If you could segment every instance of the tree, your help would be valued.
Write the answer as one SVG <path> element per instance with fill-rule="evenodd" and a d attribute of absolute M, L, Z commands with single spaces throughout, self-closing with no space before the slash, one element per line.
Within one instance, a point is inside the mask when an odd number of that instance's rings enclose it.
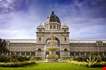
<path fill-rule="evenodd" d="M 4 40 L 5 39 L 0 39 L 0 57 L 4 58 L 2 57 L 6 58 L 4 59 L 9 58 L 11 60 L 9 61 L 16 62 L 17 61 L 16 54 L 15 56 L 14 52 L 10 51 L 7 46 L 8 45 L 8 41 Z M 11 52 L 11 54 L 8 58 L 8 54 L 7 56 L 6 54 Z"/>
<path fill-rule="evenodd" d="M 10 52 L 9 51 L 9 49 L 7 47 L 7 41 L 2 39 L 0 39 L 0 53 L 3 54 Z"/>

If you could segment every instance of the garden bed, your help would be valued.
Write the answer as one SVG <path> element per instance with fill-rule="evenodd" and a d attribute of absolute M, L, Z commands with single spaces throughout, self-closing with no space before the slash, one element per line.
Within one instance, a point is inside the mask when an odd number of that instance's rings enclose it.
<path fill-rule="evenodd" d="M 1 68 L 2 67 L 23 67 L 23 66 L 35 64 L 35 62 L 33 61 L 27 61 L 23 62 L 14 62 L 2 63 L 4 62 L 0 63 Z"/>
<path fill-rule="evenodd" d="M 37 63 L 39 64 L 35 64 L 22 67 L 17 67 L 19 68 L 15 67 L 0 67 L 0 70 L 101 70 L 101 68 L 89 68 L 85 66 L 81 65 L 74 64 L 70 63 Z"/>

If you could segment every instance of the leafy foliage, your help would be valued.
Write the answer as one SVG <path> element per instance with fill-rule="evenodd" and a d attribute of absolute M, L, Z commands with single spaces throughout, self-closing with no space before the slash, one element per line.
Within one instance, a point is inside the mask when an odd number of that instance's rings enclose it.
<path fill-rule="evenodd" d="M 95 66 L 93 67 L 100 65 L 97 63 L 101 61 L 101 57 L 99 56 L 92 55 L 87 59 L 88 65 L 88 67 L 92 67 Z"/>
<path fill-rule="evenodd" d="M 7 41 L 2 39 L 0 39 L 0 53 L 4 52 L 2 53 L 7 52 L 9 52 L 9 49 L 5 46 L 7 45 Z"/>
<path fill-rule="evenodd" d="M 35 62 L 31 61 L 24 61 L 26 62 L 22 62 L 12 63 L 0 63 L 0 66 L 5 67 L 23 67 L 23 66 L 35 64 Z"/>

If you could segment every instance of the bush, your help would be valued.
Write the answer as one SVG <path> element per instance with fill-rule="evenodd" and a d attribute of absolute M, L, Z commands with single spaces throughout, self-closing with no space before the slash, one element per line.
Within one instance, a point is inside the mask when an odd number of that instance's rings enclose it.
<path fill-rule="evenodd" d="M 78 61 L 86 61 L 87 57 L 74 57 L 73 60 Z"/>
<path fill-rule="evenodd" d="M 18 59 L 16 60 L 21 61 L 29 61 L 31 57 L 24 57 L 20 56 L 16 58 Z"/>
<path fill-rule="evenodd" d="M 71 58 L 67 56 L 65 58 L 65 56 L 61 58 L 64 60 L 70 59 L 68 60 L 72 59 Z"/>
<path fill-rule="evenodd" d="M 91 66 L 87 65 L 87 67 L 95 68 L 98 67 L 106 67 L 106 65 L 104 64 L 98 63 L 93 64 L 89 65 Z"/>
<path fill-rule="evenodd" d="M 106 61 L 106 57 L 102 57 L 101 59 L 102 61 Z"/>
<path fill-rule="evenodd" d="M 0 58 L 0 62 L 10 62 L 10 57 L 2 56 Z"/>
<path fill-rule="evenodd" d="M 18 62 L 12 63 L 14 62 L 8 63 L 0 63 L 0 66 L 5 67 L 23 67 L 23 66 L 35 64 L 35 62 L 27 61 L 23 62 Z"/>
<path fill-rule="evenodd" d="M 18 62 L 28 61 L 32 58 L 31 57 L 27 57 L 19 56 L 15 56 L 15 58 L 13 57 L 4 56 L 0 57 L 0 62 L 15 62 L 20 61 Z"/>

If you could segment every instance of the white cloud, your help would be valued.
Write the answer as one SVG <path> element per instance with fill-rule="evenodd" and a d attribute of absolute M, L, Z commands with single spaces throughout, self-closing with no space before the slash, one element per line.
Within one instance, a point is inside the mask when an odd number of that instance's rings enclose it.
<path fill-rule="evenodd" d="M 38 25 L 39 23 L 40 25 L 40 20 L 38 16 L 35 12 L 29 12 L 25 13 L 21 12 L 13 12 L 9 14 L 8 15 L 8 19 L 6 15 L 2 15 L 0 19 L 2 19 L 2 21 L 0 21 L 1 26 L 0 27 L 0 37 L 5 38 L 35 38 L 36 32 L 36 28 Z"/>
<path fill-rule="evenodd" d="M 105 32 L 106 24 L 103 23 L 105 22 L 104 18 L 97 18 L 93 19 L 83 18 L 79 19 L 73 18 L 72 21 L 69 19 L 67 19 L 67 23 L 69 23 L 68 26 L 70 23 L 70 30 L 71 34 L 70 35 L 72 39 L 101 39 L 106 38 L 105 35 L 106 33 Z"/>
<path fill-rule="evenodd" d="M 56 10 L 56 14 L 59 16 L 63 23 L 68 25 L 70 28 L 70 39 L 99 39 L 106 38 L 106 31 L 105 33 L 106 23 L 105 25 L 106 20 L 105 20 L 106 18 L 96 17 L 97 18 L 93 17 L 99 15 L 97 11 L 98 11 L 98 8 L 90 8 L 86 6 L 88 5 L 84 6 L 86 4 L 85 2 L 79 3 L 78 0 L 76 0 L 73 4 L 69 4 L 65 5 L 63 4 L 59 5 L 61 4 L 55 4 L 53 9 Z M 8 14 L 4 15 L 0 15 L 0 20 L 3 20 L 1 21 L 0 22 L 0 37 L 5 38 L 35 38 L 36 36 L 35 37 L 36 32 L 36 28 L 41 22 L 42 24 L 43 19 L 46 19 L 46 17 L 42 18 L 42 16 L 49 16 L 47 15 L 41 15 L 38 10 L 40 10 L 40 7 L 38 6 L 34 7 L 30 7 L 29 11 L 23 12 L 13 12 L 7 15 Z M 45 8 L 40 11 L 44 12 L 46 12 L 42 10 L 49 10 Z M 11 4 L 11 0 L 9 0 L 10 2 Z M 51 11 L 51 7 L 50 10 L 48 11 Z"/>

